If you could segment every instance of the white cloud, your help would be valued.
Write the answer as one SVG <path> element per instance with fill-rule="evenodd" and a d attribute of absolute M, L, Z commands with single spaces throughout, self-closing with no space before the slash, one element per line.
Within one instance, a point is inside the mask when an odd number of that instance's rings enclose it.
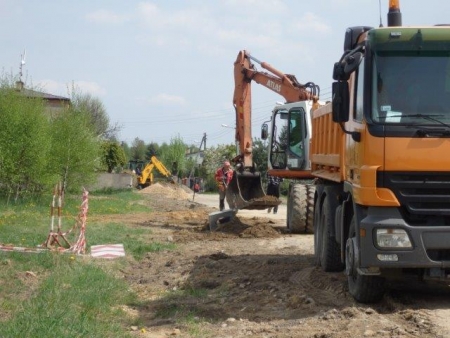
<path fill-rule="evenodd" d="M 89 13 L 85 16 L 88 21 L 99 23 L 117 24 L 125 22 L 129 20 L 129 17 L 126 15 L 120 15 L 109 11 L 104 9 L 101 9 L 94 12 Z"/>
<path fill-rule="evenodd" d="M 145 99 L 145 102 L 152 104 L 161 105 L 177 105 L 179 106 L 186 105 L 186 101 L 184 97 L 162 93 L 147 99 Z"/>
<path fill-rule="evenodd" d="M 276 13 L 278 14 L 287 10 L 289 10 L 285 3 L 281 0 L 267 0 L 263 1 L 257 0 L 226 0 L 225 5 L 232 8 L 236 11 L 240 11 L 240 12 L 244 11 L 249 12 L 247 11 L 255 12 L 255 8 L 259 12 L 266 12 L 272 14 Z"/>
<path fill-rule="evenodd" d="M 314 33 L 327 34 L 333 31 L 332 30 L 331 27 L 325 23 L 322 19 L 315 14 L 311 12 L 306 12 L 298 21 L 298 22 L 292 26 L 298 31 L 305 32 L 309 32 L 311 36 L 314 36 Z"/>
<path fill-rule="evenodd" d="M 102 96 L 106 95 L 107 92 L 105 88 L 101 87 L 98 83 L 94 82 L 84 81 L 74 81 L 72 85 L 76 88 L 75 89 L 80 91 L 83 93 L 88 93 L 94 96 Z"/>
<path fill-rule="evenodd" d="M 154 4 L 141 2 L 138 6 L 137 11 L 137 15 L 143 25 L 152 29 L 167 33 L 167 30 L 173 30 L 180 34 L 186 34 L 187 31 L 179 29 L 198 30 L 208 30 L 213 22 L 211 19 L 212 15 L 207 9 L 185 9 L 176 11 L 164 10 Z"/>
<path fill-rule="evenodd" d="M 36 89 L 40 91 L 44 92 L 48 94 L 67 97 L 69 92 L 69 88 L 68 88 L 67 84 L 48 79 L 45 79 L 38 81 Z"/>
<path fill-rule="evenodd" d="M 54 95 L 67 97 L 71 95 L 72 91 L 84 93 L 88 93 L 92 95 L 97 97 L 101 96 L 105 96 L 107 92 L 105 88 L 101 87 L 98 83 L 94 82 L 84 81 L 76 81 L 69 83 L 64 83 L 49 79 L 44 79 L 37 82 L 37 89 L 46 93 Z"/>
<path fill-rule="evenodd" d="M 156 23 L 163 19 L 163 17 L 159 8 L 154 4 L 146 2 L 142 2 L 138 4 L 138 15 L 149 21 L 149 23 L 154 22 Z"/>

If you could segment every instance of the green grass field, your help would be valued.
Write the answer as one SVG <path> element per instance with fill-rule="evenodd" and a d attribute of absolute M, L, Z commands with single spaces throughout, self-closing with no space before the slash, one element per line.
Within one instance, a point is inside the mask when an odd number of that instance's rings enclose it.
<path fill-rule="evenodd" d="M 117 278 L 117 271 L 126 261 L 122 258 L 107 261 L 91 259 L 86 256 L 54 252 L 28 253 L 0 251 L 0 337 L 129 337 L 129 325 L 136 325 L 122 308 L 136 301 L 136 296 L 122 279 Z M 132 191 L 121 191 L 114 193 L 91 194 L 89 198 L 88 226 L 86 231 L 89 245 L 112 243 L 123 243 L 127 254 L 139 261 L 147 252 L 176 249 L 174 244 L 152 242 L 148 236 L 152 230 L 126 226 L 126 224 L 95 221 L 102 215 L 127 214 L 139 212 L 152 212 L 149 208 L 137 202 L 145 197 Z M 44 196 L 37 201 L 24 201 L 13 205 L 0 202 L 0 244 L 31 248 L 35 248 L 45 243 L 50 227 L 50 208 L 53 196 Z M 66 196 L 63 209 L 63 230 L 75 223 L 75 219 L 79 212 L 81 201 L 81 196 Z"/>

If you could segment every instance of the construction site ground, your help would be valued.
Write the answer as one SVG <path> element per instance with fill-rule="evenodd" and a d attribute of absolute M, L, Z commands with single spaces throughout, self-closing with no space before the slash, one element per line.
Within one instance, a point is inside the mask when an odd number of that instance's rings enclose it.
<path fill-rule="evenodd" d="M 140 337 L 291 337 L 332 338 L 367 337 L 450 337 L 450 292 L 448 285 L 424 283 L 414 280 L 390 284 L 390 289 L 382 301 L 376 304 L 366 305 L 355 302 L 348 292 L 344 273 L 326 273 L 314 265 L 313 234 L 293 235 L 286 231 L 286 203 L 281 204 L 277 215 L 268 214 L 266 210 L 240 210 L 234 220 L 219 225 L 219 229 L 213 232 L 208 229 L 208 214 L 218 211 L 218 194 L 195 194 L 185 187 L 157 183 L 136 193 L 146 194 L 143 201 L 153 212 L 128 215 L 121 221 L 135 227 L 149 228 L 154 241 L 176 243 L 176 249 L 147 254 L 141 262 L 129 259 L 130 264 L 120 272 L 137 294 L 141 304 L 127 309 L 139 321 L 139 329 L 135 326 L 131 332 Z"/>

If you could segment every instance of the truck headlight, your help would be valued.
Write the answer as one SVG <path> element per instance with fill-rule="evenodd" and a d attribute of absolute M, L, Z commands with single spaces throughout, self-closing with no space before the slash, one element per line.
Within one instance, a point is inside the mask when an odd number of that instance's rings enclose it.
<path fill-rule="evenodd" d="M 378 246 L 382 248 L 412 248 L 412 244 L 408 235 L 405 230 L 401 229 L 376 229 L 376 238 Z"/>

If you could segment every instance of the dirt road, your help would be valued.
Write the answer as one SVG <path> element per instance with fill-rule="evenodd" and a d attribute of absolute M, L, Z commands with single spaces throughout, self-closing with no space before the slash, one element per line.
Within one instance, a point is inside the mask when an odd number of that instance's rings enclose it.
<path fill-rule="evenodd" d="M 165 197 L 162 189 L 154 191 L 141 191 L 148 194 L 147 204 L 155 212 L 134 216 L 126 221 L 136 226 L 150 229 L 155 241 L 176 243 L 176 250 L 148 254 L 143 261 L 129 263 L 130 267 L 123 270 L 124 277 L 139 295 L 140 304 L 128 310 L 136 315 L 146 332 L 134 332 L 137 336 L 157 338 L 170 336 L 191 337 L 299 337 L 323 338 L 376 337 L 450 337 L 449 315 L 450 311 L 450 292 L 447 286 L 433 287 L 429 285 L 411 282 L 394 285 L 381 302 L 370 306 L 356 303 L 347 292 L 346 279 L 343 273 L 324 273 L 314 265 L 313 235 L 291 235 L 285 231 L 286 205 L 281 205 L 277 216 L 263 211 L 239 211 L 235 220 L 222 226 L 220 231 L 211 232 L 208 228 L 208 214 L 217 210 L 218 195 L 196 195 L 194 201 L 189 191 Z"/>
<path fill-rule="evenodd" d="M 277 214 L 267 213 L 267 210 L 241 210 L 237 213 L 241 217 L 249 218 L 254 217 L 265 217 L 269 219 L 274 220 L 282 221 L 286 222 L 286 204 L 282 202 L 279 206 Z M 219 199 L 218 194 L 196 194 L 193 200 L 198 203 L 212 208 L 218 209 Z M 226 208 L 228 206 L 226 202 Z"/>

